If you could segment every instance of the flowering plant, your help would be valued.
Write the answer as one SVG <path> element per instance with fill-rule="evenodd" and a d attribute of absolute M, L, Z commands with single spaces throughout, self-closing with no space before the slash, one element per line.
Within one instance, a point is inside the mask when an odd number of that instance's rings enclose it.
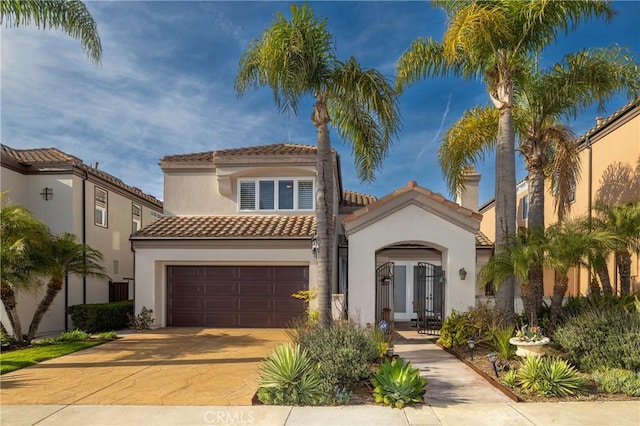
<path fill-rule="evenodd" d="M 516 332 L 516 336 L 520 341 L 533 342 L 541 341 L 544 337 L 541 332 L 541 328 L 536 326 L 528 327 L 528 325 L 524 325 Z"/>

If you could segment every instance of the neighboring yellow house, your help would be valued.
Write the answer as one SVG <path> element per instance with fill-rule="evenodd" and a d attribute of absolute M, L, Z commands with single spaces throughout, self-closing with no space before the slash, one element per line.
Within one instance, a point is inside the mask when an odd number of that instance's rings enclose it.
<path fill-rule="evenodd" d="M 581 175 L 575 186 L 568 217 L 593 214 L 596 202 L 601 201 L 612 204 L 640 200 L 640 98 L 624 106 L 607 118 L 596 118 L 596 126 L 588 131 L 578 139 L 581 167 Z M 589 286 L 590 274 L 587 268 L 574 268 L 571 273 L 568 291 L 568 295 L 587 294 Z M 480 230 L 493 241 L 495 237 L 495 204 L 493 199 L 480 207 L 479 211 L 483 216 Z M 527 226 L 528 204 L 528 186 L 526 179 L 517 185 L 517 226 Z M 554 208 L 554 201 L 549 185 L 545 197 L 545 222 L 547 226 L 558 221 L 557 214 Z M 632 259 L 631 274 L 631 292 L 640 291 L 639 265 L 638 256 L 634 255 Z M 613 255 L 609 262 L 609 270 L 611 283 L 615 291 L 619 286 Z M 553 283 L 553 273 L 549 270 L 545 275 L 545 295 L 551 294 Z"/>

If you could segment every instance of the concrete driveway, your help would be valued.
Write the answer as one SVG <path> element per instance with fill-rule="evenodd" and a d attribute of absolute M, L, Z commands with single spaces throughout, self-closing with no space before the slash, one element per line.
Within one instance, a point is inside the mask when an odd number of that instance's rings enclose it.
<path fill-rule="evenodd" d="M 125 335 L 120 339 L 92 348 L 48 361 L 1 376 L 0 400 L 2 404 L 154 405 L 251 405 L 251 399 L 257 388 L 259 367 L 264 357 L 278 344 L 289 340 L 283 329 L 213 329 L 191 328 L 165 328 Z"/>

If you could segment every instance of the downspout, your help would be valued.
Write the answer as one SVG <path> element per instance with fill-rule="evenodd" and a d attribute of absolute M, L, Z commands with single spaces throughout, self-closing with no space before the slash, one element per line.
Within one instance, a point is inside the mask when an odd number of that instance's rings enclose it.
<path fill-rule="evenodd" d="M 587 135 L 586 141 L 588 152 L 588 228 L 591 233 L 592 230 L 592 148 L 591 141 Z M 589 261 L 588 271 L 588 275 L 587 286 L 591 286 L 592 274 L 592 269 Z"/>
<path fill-rule="evenodd" d="M 87 214 L 86 213 L 86 182 L 88 178 L 88 173 L 85 169 L 82 184 L 82 202 L 83 206 L 82 211 L 82 244 L 86 246 L 86 234 L 87 230 L 86 221 Z M 87 286 L 86 276 L 82 276 L 83 296 L 83 304 L 86 304 L 86 300 Z M 86 265 L 86 252 L 83 258 L 83 264 Z"/>
<path fill-rule="evenodd" d="M 69 285 L 68 274 L 65 276 L 64 293 L 64 307 L 65 305 L 64 314 L 64 327 L 65 331 L 68 331 L 68 300 L 68 289 Z"/>

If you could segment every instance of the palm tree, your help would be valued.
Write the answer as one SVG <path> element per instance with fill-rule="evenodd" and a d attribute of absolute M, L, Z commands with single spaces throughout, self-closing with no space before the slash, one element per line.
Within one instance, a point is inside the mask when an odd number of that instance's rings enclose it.
<path fill-rule="evenodd" d="M 4 23 L 8 27 L 33 24 L 38 28 L 46 29 L 46 27 L 64 30 L 69 36 L 80 40 L 83 49 L 93 63 L 100 64 L 102 52 L 101 44 L 96 23 L 83 2 L 78 0 L 1 0 L 0 5 L 0 24 Z"/>
<path fill-rule="evenodd" d="M 515 232 L 516 199 L 515 188 L 515 135 L 512 108 L 515 94 L 519 88 L 533 57 L 556 39 L 560 32 L 566 32 L 578 26 L 582 19 L 594 16 L 610 19 L 614 16 L 609 1 L 544 1 L 522 2 L 510 0 L 499 0 L 490 2 L 463 0 L 438 0 L 433 3 L 446 11 L 448 19 L 448 25 L 441 43 L 428 39 L 418 38 L 398 61 L 396 86 L 400 89 L 425 77 L 456 75 L 466 79 L 479 76 L 485 80 L 491 101 L 498 112 L 498 125 L 495 142 L 496 162 L 495 204 L 496 208 L 496 247 L 502 249 L 507 241 L 507 236 Z M 505 314 L 514 313 L 514 288 L 512 279 L 507 279 L 496 294 L 496 303 L 500 311 Z"/>
<path fill-rule="evenodd" d="M 554 192 L 556 209 L 561 221 L 570 205 L 567 198 L 572 189 L 572 183 L 579 178 L 580 166 L 577 141 L 572 131 L 562 123 L 563 119 L 575 118 L 577 114 L 592 104 L 608 100 L 612 94 L 626 88 L 631 96 L 640 86 L 640 76 L 637 63 L 627 49 L 616 47 L 608 49 L 593 49 L 566 56 L 560 63 L 542 71 L 532 64 L 530 74 L 522 80 L 519 91 L 515 94 L 513 111 L 515 131 L 519 141 L 519 151 L 522 155 L 528 172 L 529 198 L 528 227 L 545 227 L 544 213 L 545 179 L 549 178 Z M 497 111 L 490 106 L 475 108 L 465 113 L 461 119 L 445 133 L 439 153 L 439 160 L 452 191 L 458 191 L 463 184 L 464 168 L 481 161 L 483 155 L 495 147 L 499 120 Z M 543 272 L 541 266 L 530 270 L 529 282 L 534 289 L 531 293 L 538 310 L 542 307 L 543 287 Z"/>
<path fill-rule="evenodd" d="M 265 30 L 260 39 L 253 41 L 241 57 L 235 87 L 240 95 L 250 88 L 267 86 L 272 89 L 275 103 L 281 111 L 290 111 L 297 115 L 299 99 L 307 94 L 316 97 L 311 119 L 317 130 L 317 171 L 316 208 L 318 243 L 317 261 L 318 299 L 321 324 L 328 325 L 331 319 L 331 295 L 332 253 L 335 238 L 334 205 L 333 159 L 328 126 L 332 119 L 339 136 L 350 144 L 355 155 L 357 169 L 361 180 L 373 180 L 376 171 L 380 166 L 399 127 L 399 118 L 397 94 L 393 87 L 383 75 L 374 69 L 363 70 L 353 57 L 343 63 L 336 58 L 331 34 L 326 30 L 326 20 L 316 20 L 309 5 L 297 6 L 291 5 L 291 21 L 279 12 L 272 26 Z"/>
<path fill-rule="evenodd" d="M 564 297 L 568 288 L 569 278 L 568 273 L 570 268 L 576 266 L 587 266 L 586 260 L 594 256 L 594 252 L 598 251 L 605 247 L 612 247 L 617 239 L 615 235 L 607 231 L 595 230 L 586 233 L 578 220 L 569 220 L 552 225 L 547 229 L 548 251 L 545 263 L 553 268 L 555 273 L 555 279 L 551 301 L 549 334 L 552 335 L 558 322 Z"/>
<path fill-rule="evenodd" d="M 599 217 L 594 221 L 596 229 L 607 231 L 613 234 L 617 237 L 616 244 L 610 248 L 609 252 L 613 251 L 614 254 L 620 280 L 620 294 L 623 295 L 629 294 L 631 290 L 631 258 L 632 252 L 640 253 L 640 201 L 617 204 L 613 206 L 602 203 L 596 203 L 596 209 Z M 606 262 L 602 261 L 600 265 L 602 271 L 606 266 Z M 602 251 L 603 258 L 606 252 Z"/>
<path fill-rule="evenodd" d="M 32 282 L 36 268 L 32 253 L 41 248 L 41 243 L 49 237 L 49 230 L 44 224 L 36 219 L 29 211 L 22 207 L 11 203 L 5 203 L 0 212 L 0 243 L 1 251 L 0 268 L 1 272 L 0 287 L 0 297 L 15 339 L 18 344 L 22 344 L 23 338 L 21 324 L 17 309 L 16 293 L 29 287 Z M 0 200 L 4 199 L 5 194 L 0 195 Z"/>
<path fill-rule="evenodd" d="M 525 312 L 531 326 L 537 326 L 537 311 L 539 307 L 535 304 L 534 289 L 530 280 L 530 273 L 532 269 L 539 268 L 544 265 L 547 248 L 547 241 L 543 227 L 527 228 L 518 228 L 517 233 L 509 237 L 508 243 L 492 257 L 481 269 L 479 275 L 480 282 L 482 286 L 493 284 L 497 290 L 511 275 L 522 281 L 522 296 Z"/>
<path fill-rule="evenodd" d="M 41 321 L 44 315 L 51 305 L 62 287 L 66 276 L 71 275 L 86 277 L 90 276 L 100 278 L 106 278 L 105 269 L 100 263 L 103 258 L 100 252 L 84 244 L 76 242 L 74 234 L 64 233 L 58 237 L 51 237 L 43 249 L 38 254 L 36 260 L 38 274 L 49 278 L 44 295 L 37 307 L 32 319 L 27 336 L 27 344 L 33 339 Z"/>

